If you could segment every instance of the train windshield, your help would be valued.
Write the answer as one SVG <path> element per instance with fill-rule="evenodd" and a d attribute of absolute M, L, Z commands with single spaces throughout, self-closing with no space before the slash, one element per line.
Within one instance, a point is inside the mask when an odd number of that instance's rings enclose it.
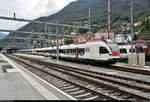
<path fill-rule="evenodd" d="M 119 49 L 117 44 L 116 44 L 111 40 L 107 40 L 107 44 L 108 44 L 112 51 L 113 52 L 119 52 Z"/>
<path fill-rule="evenodd" d="M 112 51 L 113 52 L 119 52 L 119 48 L 118 48 L 117 44 L 108 44 Z"/>
<path fill-rule="evenodd" d="M 134 46 L 136 47 L 136 52 L 139 53 L 143 53 L 143 51 L 142 47 L 138 46 Z"/>

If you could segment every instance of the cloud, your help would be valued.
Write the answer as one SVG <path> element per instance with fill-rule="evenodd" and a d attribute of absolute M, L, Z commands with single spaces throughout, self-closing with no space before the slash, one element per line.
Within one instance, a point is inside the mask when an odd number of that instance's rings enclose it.
<path fill-rule="evenodd" d="M 42 16 L 48 16 L 59 11 L 60 10 L 68 4 L 73 1 L 77 1 L 75 0 L 0 0 L 0 16 L 4 16 L 13 17 L 13 13 L 15 12 L 16 13 L 16 17 L 24 18 L 29 19 L 34 19 L 38 18 Z M 0 29 L 10 29 L 15 30 L 21 27 L 27 23 L 25 23 L 9 21 L 0 20 Z"/>

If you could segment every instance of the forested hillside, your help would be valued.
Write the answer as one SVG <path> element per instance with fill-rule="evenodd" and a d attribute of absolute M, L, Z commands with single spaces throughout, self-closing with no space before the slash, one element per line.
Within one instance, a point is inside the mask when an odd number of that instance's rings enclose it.
<path fill-rule="evenodd" d="M 91 8 L 91 19 L 92 25 L 100 25 L 100 28 L 105 28 L 107 24 L 107 0 L 78 0 L 76 1 L 71 3 L 58 12 L 54 14 L 47 17 L 41 17 L 35 20 L 38 20 L 48 22 L 55 22 L 69 24 L 84 25 L 84 22 L 82 21 L 87 21 L 88 19 L 88 8 Z M 117 27 L 116 22 L 118 22 L 117 24 L 121 23 L 122 22 L 130 22 L 130 0 L 111 0 L 111 26 L 114 27 L 114 23 Z M 134 20 L 137 21 L 141 20 L 146 17 L 149 16 L 150 16 L 150 0 L 134 0 Z M 24 31 L 30 31 L 34 30 L 36 32 L 44 32 L 44 25 L 30 23 L 19 29 L 19 30 Z M 5 45 L 7 44 L 7 40 L 6 39 L 1 41 L 1 45 Z M 48 27 L 48 31 L 55 32 L 55 29 L 53 28 Z M 18 34 L 13 33 L 9 36 L 13 36 Z M 25 37 L 28 34 L 24 34 Z M 77 22 L 82 22 L 80 23 L 75 23 Z M 79 32 L 77 31 L 76 31 L 77 33 Z"/>

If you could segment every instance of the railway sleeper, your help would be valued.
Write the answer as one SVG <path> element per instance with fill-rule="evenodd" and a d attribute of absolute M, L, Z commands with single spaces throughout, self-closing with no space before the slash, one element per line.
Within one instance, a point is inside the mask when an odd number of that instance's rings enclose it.
<path fill-rule="evenodd" d="M 95 95 L 97 96 L 90 97 L 83 100 L 96 100 L 99 96 Z"/>
<path fill-rule="evenodd" d="M 124 94 L 131 94 L 136 97 L 141 97 L 139 98 L 148 99 L 140 95 L 137 95 L 131 92 L 132 93 L 130 93 L 127 91 L 120 89 L 120 88 L 113 85 L 104 83 L 101 81 L 94 79 L 96 80 L 90 79 L 92 78 L 86 77 L 86 78 L 81 75 L 78 74 L 68 73 L 74 76 L 80 77 L 80 79 L 85 80 L 85 79 L 96 83 L 100 85 L 104 85 L 103 86 L 108 88 L 111 89 L 115 89 L 116 91 L 120 91 L 124 93 Z"/>
<path fill-rule="evenodd" d="M 73 84 L 72 86 L 64 87 L 60 88 L 61 90 L 65 90 L 70 89 L 75 87 Z"/>
<path fill-rule="evenodd" d="M 84 90 L 81 90 L 74 92 L 68 94 L 75 95 L 73 94 L 78 94 L 86 91 Z"/>
<path fill-rule="evenodd" d="M 75 96 L 77 98 L 85 97 L 89 95 L 91 95 L 90 91 L 89 93 L 87 93 Z"/>
<path fill-rule="evenodd" d="M 116 99 L 116 98 L 113 98 L 108 96 L 101 93 L 97 92 L 96 93 L 101 94 L 102 96 L 109 98 L 109 99 Z M 91 90 L 90 88 L 89 90 Z M 83 86 L 84 87 L 84 86 Z M 95 92 L 94 92 L 95 93 Z"/>
<path fill-rule="evenodd" d="M 118 81 L 113 79 L 106 78 L 101 76 L 102 77 L 96 76 L 95 77 L 99 79 L 99 78 L 103 80 L 106 79 L 104 80 L 110 81 L 114 83 L 124 84 L 123 85 L 125 84 L 129 87 L 135 88 L 138 89 L 136 88 L 140 89 L 142 88 L 139 86 L 136 87 L 136 85 L 127 83 L 127 84 L 119 80 Z M 107 75 L 110 77 L 112 75 Z M 144 88 L 146 87 L 141 87 L 143 88 Z M 137 82 L 136 80 L 135 82 Z"/>
<path fill-rule="evenodd" d="M 64 91 L 68 92 L 73 92 L 79 90 L 79 88 L 75 88 L 66 90 Z"/>
<path fill-rule="evenodd" d="M 63 87 L 70 86 L 70 84 L 55 84 L 56 86 L 60 88 Z"/>

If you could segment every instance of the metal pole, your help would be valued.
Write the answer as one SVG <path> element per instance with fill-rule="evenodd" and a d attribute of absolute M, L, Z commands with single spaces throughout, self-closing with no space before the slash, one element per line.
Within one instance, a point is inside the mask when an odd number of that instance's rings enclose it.
<path fill-rule="evenodd" d="M 111 12 L 110 7 L 110 0 L 108 0 L 108 40 L 110 37 L 110 31 L 111 27 L 110 29 L 111 21 L 109 20 L 111 20 L 110 16 Z"/>
<path fill-rule="evenodd" d="M 29 51 L 30 47 L 30 41 L 29 37 L 31 36 L 28 36 L 28 41 L 27 39 L 28 46 L 27 50 L 28 49 L 27 53 Z"/>
<path fill-rule="evenodd" d="M 91 39 L 91 19 L 90 8 L 89 9 L 89 36 Z"/>
<path fill-rule="evenodd" d="M 13 37 L 11 40 L 11 48 L 13 48 Z M 11 37 L 12 37 L 12 36 L 11 35 Z"/>
<path fill-rule="evenodd" d="M 58 25 L 56 29 L 57 39 L 56 45 L 57 47 L 57 62 L 59 59 L 59 49 L 58 36 L 59 32 L 58 29 Z"/>
<path fill-rule="evenodd" d="M 48 47 L 50 47 L 50 35 L 48 35 Z M 49 30 L 48 31 L 49 33 Z"/>
<path fill-rule="evenodd" d="M 43 39 L 43 49 L 45 46 L 44 47 L 45 42 L 45 38 L 47 37 L 45 37 L 47 33 L 46 29 L 47 31 L 47 24 L 45 22 L 45 33 Z"/>
<path fill-rule="evenodd" d="M 33 41 L 33 49 L 36 47 L 34 43 L 34 39 L 35 35 L 34 37 L 33 29 L 32 29 Z"/>
<path fill-rule="evenodd" d="M 133 0 L 131 0 L 131 52 L 133 55 L 133 39 L 134 35 L 133 26 Z"/>

